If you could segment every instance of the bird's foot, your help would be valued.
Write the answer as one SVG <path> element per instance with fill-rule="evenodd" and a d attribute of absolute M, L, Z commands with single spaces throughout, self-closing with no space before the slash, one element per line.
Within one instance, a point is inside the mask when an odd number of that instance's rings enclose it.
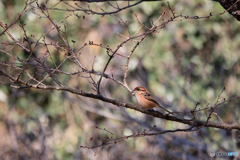
<path fill-rule="evenodd" d="M 150 109 L 146 111 L 155 112 L 155 110 L 154 109 Z"/>
<path fill-rule="evenodd" d="M 158 111 L 153 109 L 150 109 L 146 111 L 155 112 L 156 112 L 160 114 L 162 114 L 162 113 Z"/>

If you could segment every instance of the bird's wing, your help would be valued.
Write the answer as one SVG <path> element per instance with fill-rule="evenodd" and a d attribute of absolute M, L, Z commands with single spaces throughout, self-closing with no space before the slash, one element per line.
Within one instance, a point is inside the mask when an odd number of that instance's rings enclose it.
<path fill-rule="evenodd" d="M 173 114 L 173 113 L 169 111 L 160 105 L 159 104 L 151 95 L 149 92 L 147 92 L 142 95 L 148 100 L 152 102 L 153 102 L 158 105 L 159 108 L 161 108 L 171 114 Z"/>
<path fill-rule="evenodd" d="M 143 94 L 144 98 L 145 98 L 150 101 L 158 105 L 159 105 L 157 101 L 152 97 L 150 93 L 145 93 Z"/>

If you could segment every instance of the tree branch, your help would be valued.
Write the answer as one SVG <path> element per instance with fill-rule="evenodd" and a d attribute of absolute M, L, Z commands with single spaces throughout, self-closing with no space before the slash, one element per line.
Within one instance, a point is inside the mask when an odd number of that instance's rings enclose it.
<path fill-rule="evenodd" d="M 163 119 L 177 122 L 185 124 L 192 125 L 195 123 L 195 126 L 201 126 L 217 128 L 229 130 L 233 129 L 237 129 L 240 130 L 240 125 L 235 123 L 233 124 L 221 123 L 217 123 L 210 121 L 207 122 L 203 121 L 197 121 L 184 119 L 173 116 L 167 115 L 165 115 L 159 112 L 146 110 L 139 106 L 140 105 L 135 105 L 128 103 L 120 101 L 107 98 L 100 95 L 97 95 L 90 93 L 83 92 L 82 90 L 78 90 L 63 86 L 58 87 L 52 86 L 35 85 L 25 82 L 21 80 L 18 80 L 10 75 L 6 74 L 4 71 L 0 70 L 0 74 L 7 76 L 10 80 L 24 84 L 26 85 L 24 86 L 18 86 L 21 88 L 32 88 L 48 90 L 60 90 L 69 92 L 86 97 L 104 101 L 105 102 L 113 104 L 120 107 L 120 106 L 131 109 L 150 115 L 154 117 Z M 3 84 L 11 87 L 10 83 L 9 85 L 0 81 Z M 233 98 L 230 100 L 235 99 L 240 97 L 238 96 Z"/>

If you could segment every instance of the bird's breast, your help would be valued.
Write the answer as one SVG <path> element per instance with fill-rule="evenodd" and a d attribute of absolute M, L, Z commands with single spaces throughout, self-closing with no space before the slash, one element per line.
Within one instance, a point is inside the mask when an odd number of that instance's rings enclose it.
<path fill-rule="evenodd" d="M 145 108 L 147 109 L 151 109 L 155 107 L 158 107 L 156 106 L 158 105 L 153 102 L 144 98 L 144 96 L 136 96 L 136 98 L 139 104 L 140 105 Z"/>

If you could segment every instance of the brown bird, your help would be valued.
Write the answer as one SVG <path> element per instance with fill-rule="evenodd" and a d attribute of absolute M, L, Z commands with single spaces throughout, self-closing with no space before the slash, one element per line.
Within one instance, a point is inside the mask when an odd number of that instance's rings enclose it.
<path fill-rule="evenodd" d="M 136 96 L 137 101 L 139 104 L 140 105 L 145 108 L 149 110 L 154 108 L 157 107 L 158 107 L 166 111 L 170 114 L 174 114 L 161 106 L 160 105 L 151 95 L 144 87 L 138 86 L 140 87 L 136 87 L 133 92 L 135 93 L 135 98 Z"/>

